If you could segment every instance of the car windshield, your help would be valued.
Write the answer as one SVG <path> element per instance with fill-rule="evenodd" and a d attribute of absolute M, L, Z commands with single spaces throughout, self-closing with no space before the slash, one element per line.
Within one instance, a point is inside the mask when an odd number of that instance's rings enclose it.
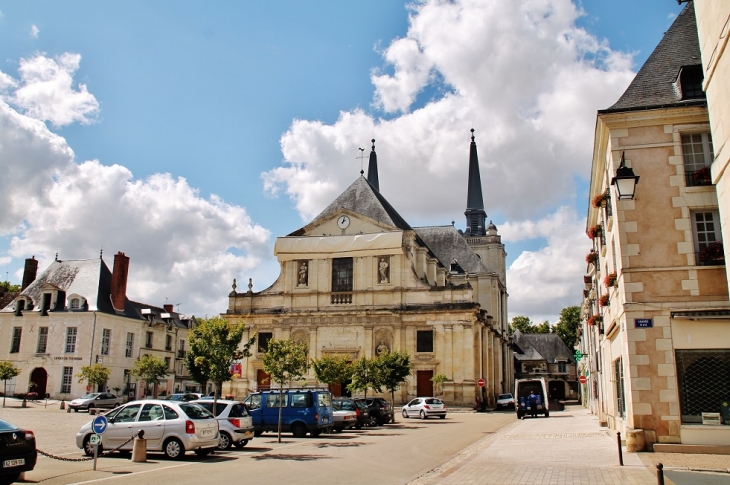
<path fill-rule="evenodd" d="M 188 404 L 181 404 L 180 408 L 189 418 L 194 419 L 215 419 L 212 413 L 206 409 L 196 404 L 186 403 Z"/>
<path fill-rule="evenodd" d="M 0 420 L 0 431 L 17 431 L 19 428 L 12 424 L 3 420 Z"/>
<path fill-rule="evenodd" d="M 93 399 L 100 395 L 98 394 L 100 393 L 90 393 L 92 394 L 88 394 L 81 397 L 80 399 Z"/>
<path fill-rule="evenodd" d="M 511 399 L 512 397 L 512 395 L 510 394 L 501 394 L 498 399 Z"/>
<path fill-rule="evenodd" d="M 166 400 L 179 401 L 183 400 L 184 395 L 182 394 L 173 394 L 169 396 L 168 396 Z"/>

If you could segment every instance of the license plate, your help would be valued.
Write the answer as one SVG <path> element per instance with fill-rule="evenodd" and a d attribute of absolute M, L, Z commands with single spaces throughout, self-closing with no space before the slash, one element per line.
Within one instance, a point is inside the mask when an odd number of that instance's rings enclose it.
<path fill-rule="evenodd" d="M 203 429 L 201 433 L 203 437 L 204 436 L 208 436 L 213 434 L 213 429 Z"/>
<path fill-rule="evenodd" d="M 25 462 L 24 458 L 20 458 L 22 459 L 6 460 L 3 463 L 3 468 L 7 468 L 12 467 L 21 466 L 25 464 Z"/>

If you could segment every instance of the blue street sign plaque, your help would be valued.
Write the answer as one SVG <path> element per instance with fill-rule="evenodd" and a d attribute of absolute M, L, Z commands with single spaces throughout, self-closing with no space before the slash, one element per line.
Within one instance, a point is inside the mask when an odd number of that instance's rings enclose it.
<path fill-rule="evenodd" d="M 92 426 L 93 431 L 99 435 L 103 434 L 106 429 L 107 429 L 108 423 L 107 419 L 103 416 L 96 416 L 93 421 Z"/>
<path fill-rule="evenodd" d="M 637 319 L 639 318 L 635 319 L 635 328 L 651 328 L 653 327 L 653 323 L 651 318 L 645 319 L 647 318 Z"/>

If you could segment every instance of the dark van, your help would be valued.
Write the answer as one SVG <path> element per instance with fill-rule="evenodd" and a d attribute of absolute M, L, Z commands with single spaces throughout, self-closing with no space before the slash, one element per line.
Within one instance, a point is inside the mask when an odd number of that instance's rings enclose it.
<path fill-rule="evenodd" d="M 274 390 L 252 393 L 243 401 L 252 416 L 255 436 L 259 436 L 264 432 L 276 432 L 278 428 L 279 409 L 281 406 L 282 424 L 282 432 L 290 432 L 296 437 L 304 437 L 308 432 L 313 437 L 318 436 L 321 432 L 329 430 L 333 427 L 333 413 L 331 393 L 327 390 L 319 390 L 299 389 L 295 390 L 285 390 L 280 394 L 279 390 Z"/>

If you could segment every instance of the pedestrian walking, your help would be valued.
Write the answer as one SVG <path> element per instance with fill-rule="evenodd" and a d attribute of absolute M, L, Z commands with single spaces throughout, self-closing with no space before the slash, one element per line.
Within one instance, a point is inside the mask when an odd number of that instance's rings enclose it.
<path fill-rule="evenodd" d="M 531 416 L 536 418 L 537 417 L 537 413 L 538 397 L 534 392 L 535 391 L 531 391 L 529 396 L 528 397 L 528 401 L 530 409 L 531 415 Z"/>

